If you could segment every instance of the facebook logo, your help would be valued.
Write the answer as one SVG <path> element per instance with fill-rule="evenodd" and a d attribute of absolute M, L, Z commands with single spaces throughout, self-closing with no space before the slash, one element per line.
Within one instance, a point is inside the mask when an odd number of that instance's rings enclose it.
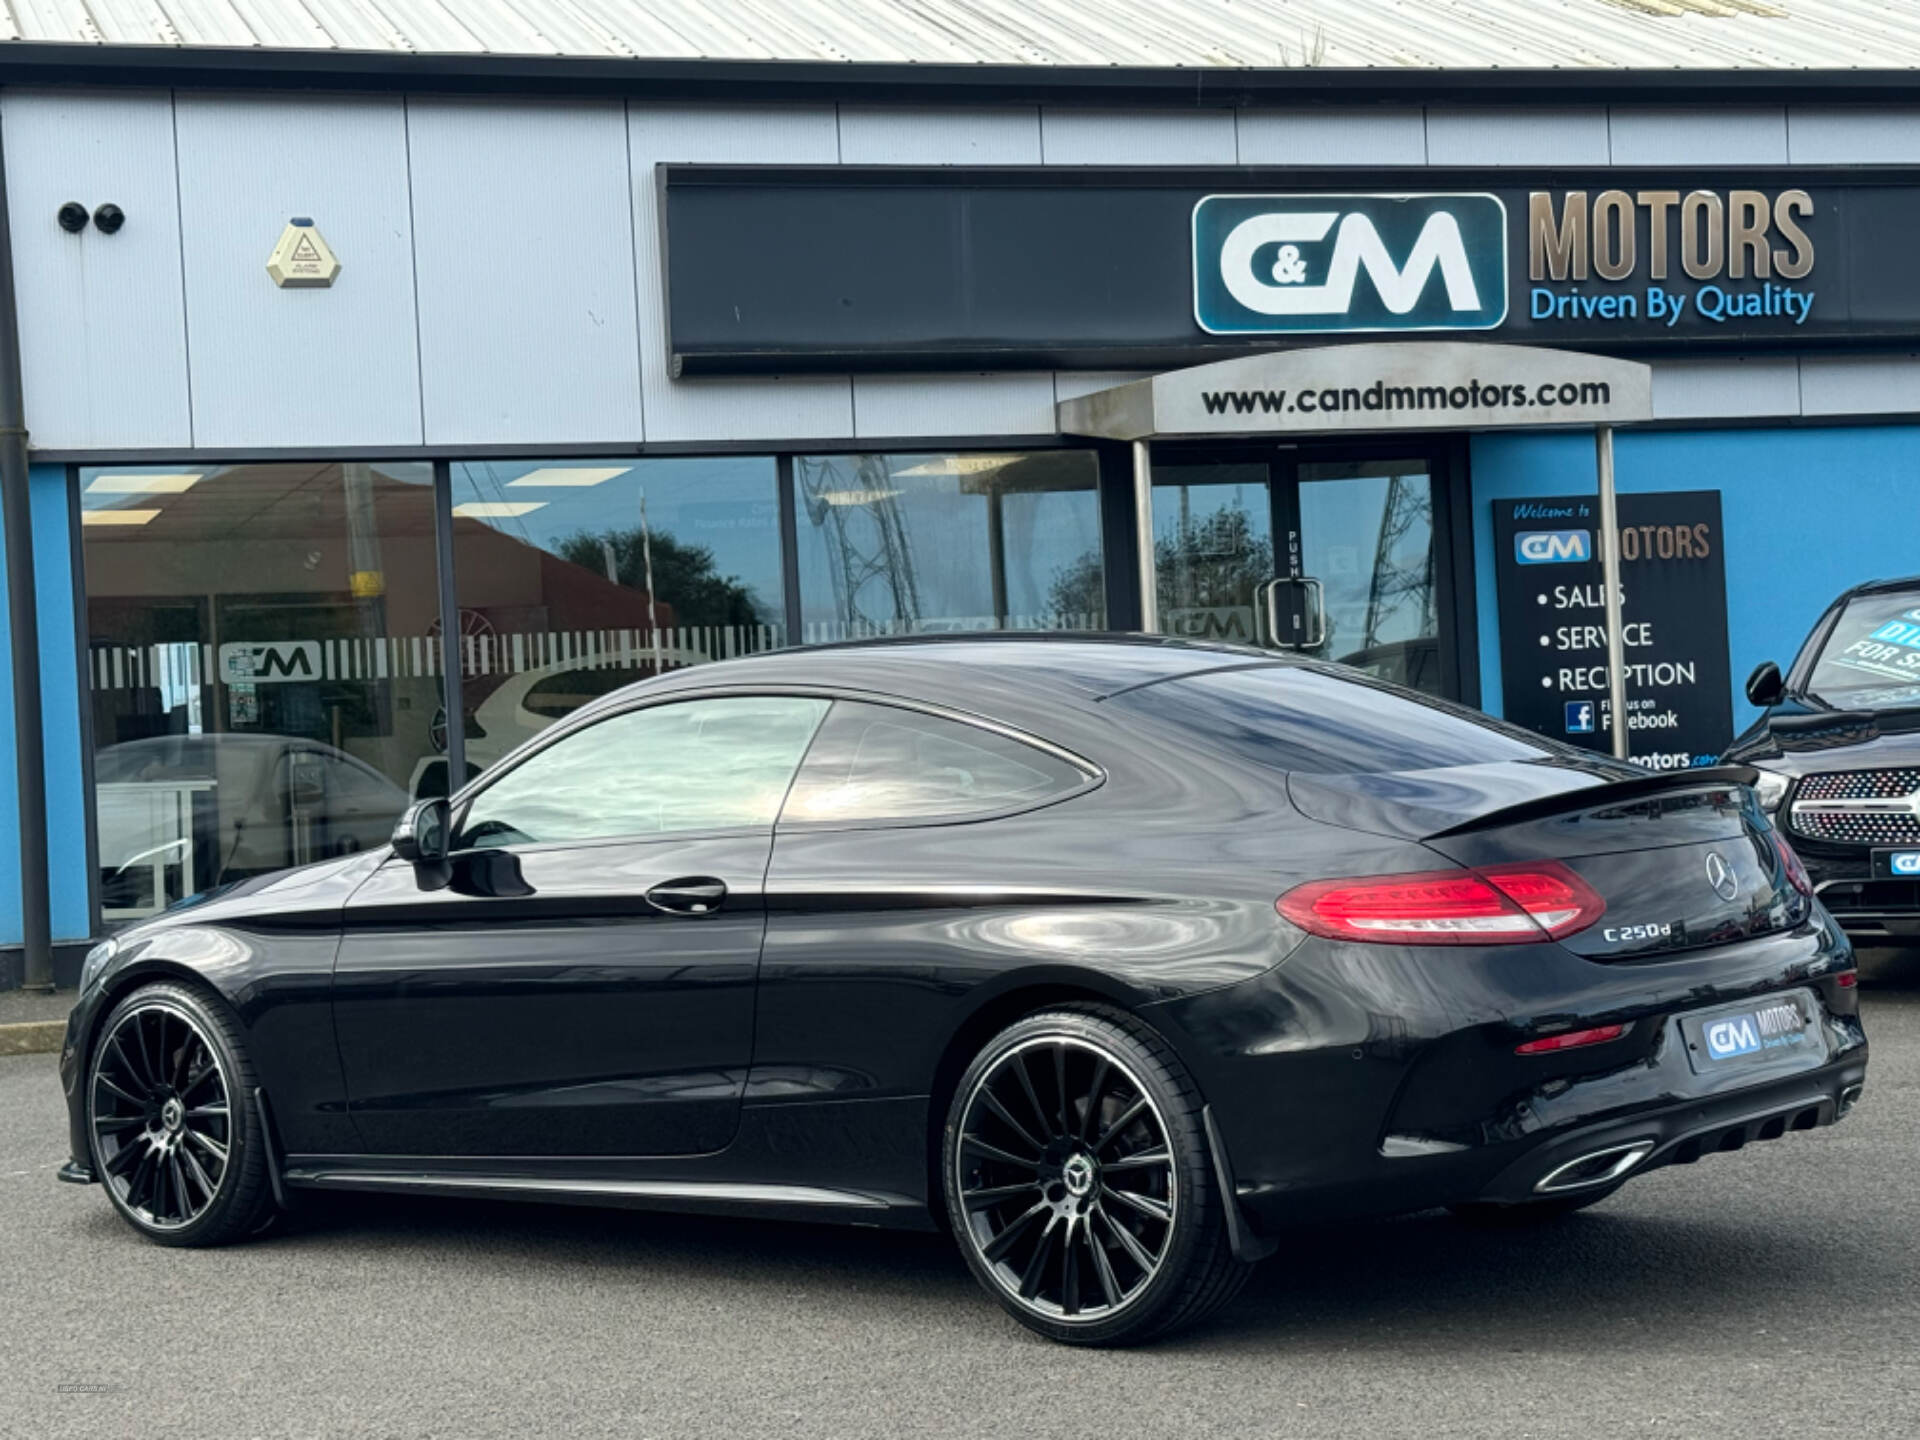
<path fill-rule="evenodd" d="M 1595 732 L 1595 704 L 1590 701 L 1567 701 L 1565 705 L 1565 729 L 1567 734 L 1591 734 Z"/>

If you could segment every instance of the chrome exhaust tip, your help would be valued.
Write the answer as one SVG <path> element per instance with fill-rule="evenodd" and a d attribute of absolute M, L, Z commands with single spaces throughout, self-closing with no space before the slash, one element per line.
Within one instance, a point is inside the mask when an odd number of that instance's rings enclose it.
<path fill-rule="evenodd" d="M 1839 1098 L 1837 1117 L 1846 1115 L 1857 1104 L 1863 1093 L 1863 1083 L 1855 1083 L 1844 1088 L 1841 1092 Z"/>
<path fill-rule="evenodd" d="M 1545 1194 L 1560 1193 L 1609 1184 L 1620 1179 L 1649 1156 L 1655 1148 L 1655 1141 L 1642 1140 L 1595 1151 L 1561 1164 L 1539 1180 L 1534 1187 L 1535 1192 Z"/>

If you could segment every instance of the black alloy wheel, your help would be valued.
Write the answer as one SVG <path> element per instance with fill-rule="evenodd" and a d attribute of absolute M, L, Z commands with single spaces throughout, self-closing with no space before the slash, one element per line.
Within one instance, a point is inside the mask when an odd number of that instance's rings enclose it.
<path fill-rule="evenodd" d="M 1103 1344 L 1128 1343 L 1198 1319 L 1236 1292 L 1248 1269 L 1232 1258 L 1204 1134 L 1200 1097 L 1164 1040 L 1120 1012 L 1064 1011 L 1032 1016 L 1004 1032 L 974 1061 L 956 1093 L 945 1144 L 949 1215 L 975 1276 L 1024 1324 L 1054 1339 Z"/>
<path fill-rule="evenodd" d="M 193 990 L 171 983 L 138 989 L 116 1006 L 97 1035 L 86 1080 L 94 1170 L 119 1212 L 145 1236 L 165 1244 L 191 1246 L 223 1243 L 257 1227 L 272 1207 L 258 1122 L 250 1104 L 254 1083 L 231 1021 Z"/>

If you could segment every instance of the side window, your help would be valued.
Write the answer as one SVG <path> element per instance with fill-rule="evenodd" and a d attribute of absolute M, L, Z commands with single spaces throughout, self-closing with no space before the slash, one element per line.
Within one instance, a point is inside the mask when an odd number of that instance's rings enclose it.
<path fill-rule="evenodd" d="M 1080 787 L 1090 778 L 1081 768 L 1047 752 L 980 727 L 901 708 L 848 701 L 836 702 L 814 741 L 781 815 L 784 821 L 833 822 L 965 816 L 1039 801 Z"/>
<path fill-rule="evenodd" d="M 771 824 L 810 740 L 830 702 L 802 697 L 725 697 L 664 704 L 612 716 L 570 735 L 511 769 L 475 797 L 462 821 L 456 849 L 564 842 Z"/>

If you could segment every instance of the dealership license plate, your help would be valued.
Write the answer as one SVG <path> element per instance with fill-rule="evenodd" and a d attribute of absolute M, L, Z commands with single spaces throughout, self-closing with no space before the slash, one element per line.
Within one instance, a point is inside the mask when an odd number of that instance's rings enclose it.
<path fill-rule="evenodd" d="M 1878 849 L 1873 852 L 1873 871 L 1876 877 L 1909 878 L 1920 878 L 1920 849 Z"/>
<path fill-rule="evenodd" d="M 1814 1030 L 1814 1002 L 1808 992 L 1798 991 L 1734 1008 L 1724 1008 L 1681 1017 L 1681 1027 L 1691 1065 L 1697 1072 L 1809 1053 L 1817 1044 Z"/>

